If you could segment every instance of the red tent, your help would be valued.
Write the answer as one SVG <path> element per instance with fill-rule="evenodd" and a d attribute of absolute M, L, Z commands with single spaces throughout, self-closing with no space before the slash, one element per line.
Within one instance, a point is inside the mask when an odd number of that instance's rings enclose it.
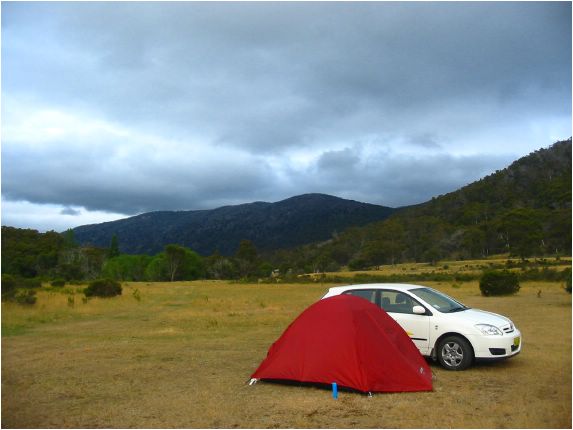
<path fill-rule="evenodd" d="M 340 386 L 354 389 L 364 392 L 396 392 L 432 390 L 432 377 L 430 368 L 406 333 L 384 310 L 362 298 L 348 295 L 339 295 L 319 301 L 308 308 L 295 320 L 289 326 L 282 335 L 270 348 L 266 357 L 251 377 L 256 379 L 287 380 L 324 384 L 336 383 Z"/>

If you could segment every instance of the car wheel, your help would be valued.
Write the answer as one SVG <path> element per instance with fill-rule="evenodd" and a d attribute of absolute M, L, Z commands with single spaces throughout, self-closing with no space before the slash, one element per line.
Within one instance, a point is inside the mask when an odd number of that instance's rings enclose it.
<path fill-rule="evenodd" d="M 473 351 L 468 341 L 459 336 L 448 336 L 441 340 L 439 344 L 437 354 L 438 360 L 443 367 L 448 370 L 457 370 L 455 371 L 463 370 L 469 367 L 473 360 Z"/>

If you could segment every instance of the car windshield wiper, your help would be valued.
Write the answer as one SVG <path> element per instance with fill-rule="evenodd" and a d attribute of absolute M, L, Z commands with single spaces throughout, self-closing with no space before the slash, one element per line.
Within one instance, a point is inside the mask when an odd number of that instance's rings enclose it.
<path fill-rule="evenodd" d="M 449 310 L 448 313 L 451 313 L 463 311 L 471 308 L 467 307 L 463 306 L 463 307 L 454 308 Z"/>

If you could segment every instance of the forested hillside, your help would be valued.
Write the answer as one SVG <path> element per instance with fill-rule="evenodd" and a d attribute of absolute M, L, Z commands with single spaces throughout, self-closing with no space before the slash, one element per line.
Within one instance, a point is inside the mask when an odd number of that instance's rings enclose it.
<path fill-rule="evenodd" d="M 270 251 L 282 248 L 288 248 L 329 239 L 334 232 L 340 232 L 351 226 L 362 225 L 387 218 L 394 210 L 387 207 L 348 200 L 322 194 L 305 194 L 274 203 L 258 202 L 209 210 L 191 211 L 152 212 L 116 221 L 78 227 L 74 229 L 75 239 L 81 245 L 108 246 L 113 235 L 118 235 L 121 252 L 133 254 L 154 254 L 162 250 L 166 244 L 175 243 L 188 247 L 205 256 L 210 255 L 216 251 L 228 256 L 234 253 L 243 239 L 249 239 L 259 250 Z"/>
<path fill-rule="evenodd" d="M 273 259 L 277 263 L 294 265 L 301 261 L 313 261 L 316 270 L 348 264 L 353 270 L 383 264 L 391 264 L 402 261 L 421 261 L 432 262 L 445 258 L 461 259 L 486 257 L 493 254 L 508 253 L 514 256 L 525 257 L 535 255 L 571 255 L 571 139 L 558 142 L 546 149 L 541 149 L 516 161 L 509 166 L 459 190 L 433 199 L 429 202 L 399 211 L 384 221 L 346 230 L 327 244 L 304 247 L 276 254 Z"/>
<path fill-rule="evenodd" d="M 49 232 L 2 227 L 2 273 L 23 278 L 86 280 L 103 276 L 121 280 L 179 280 L 205 277 L 217 279 L 261 278 L 278 275 L 338 270 L 346 266 L 353 270 L 403 262 L 436 262 L 442 259 L 484 258 L 494 254 L 508 254 L 514 257 L 571 255 L 571 139 L 537 151 L 490 175 L 457 191 L 435 198 L 424 204 L 397 210 L 385 220 L 364 225 L 369 217 L 384 218 L 393 210 L 379 206 L 368 205 L 324 195 L 303 195 L 272 204 L 258 203 L 222 208 L 212 211 L 152 213 L 112 223 L 83 227 L 63 233 Z M 194 236 L 196 247 L 189 246 L 190 225 L 199 230 L 203 236 Z M 207 248 L 200 247 L 197 237 L 207 238 L 212 239 Z M 86 245 L 86 238 L 76 240 L 85 232 L 92 234 L 92 244 Z M 291 246 L 311 240 L 316 243 L 295 247 Z M 134 255 L 133 249 L 142 249 Z"/>

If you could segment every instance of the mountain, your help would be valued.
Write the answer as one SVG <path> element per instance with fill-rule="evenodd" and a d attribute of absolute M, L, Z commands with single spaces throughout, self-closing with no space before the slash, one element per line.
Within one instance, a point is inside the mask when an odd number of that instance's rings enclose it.
<path fill-rule="evenodd" d="M 332 266 L 349 264 L 351 268 L 364 268 L 382 264 L 391 264 L 397 261 L 420 261 L 433 262 L 446 258 L 479 258 L 502 253 L 523 257 L 535 255 L 560 254 L 571 255 L 571 165 L 572 149 L 571 138 L 536 151 L 514 162 L 509 166 L 451 193 L 433 198 L 428 202 L 402 209 L 383 221 L 352 229 L 341 234 L 334 240 L 324 246 L 303 251 L 306 258 Z M 297 261 L 296 254 L 289 259 Z"/>
<path fill-rule="evenodd" d="M 410 209 L 410 214 L 436 216 L 457 224 L 465 224 L 468 218 L 482 217 L 486 216 L 486 209 L 491 214 L 513 208 L 522 208 L 555 210 L 567 208 L 571 209 L 571 164 L 572 150 L 571 139 L 557 142 L 548 148 L 540 149 L 526 156 L 519 159 L 506 168 L 498 171 L 460 189 L 442 196 L 435 197 L 430 201 Z"/>
<path fill-rule="evenodd" d="M 166 244 L 175 243 L 188 247 L 203 255 L 210 255 L 216 251 L 224 255 L 233 255 L 242 239 L 249 239 L 260 251 L 270 251 L 282 248 L 289 248 L 313 242 L 328 240 L 336 232 L 340 232 L 351 226 L 359 226 L 375 221 L 383 220 L 394 212 L 392 208 L 349 200 L 322 194 L 305 194 L 274 203 L 258 202 L 232 206 L 227 206 L 211 210 L 151 212 L 120 220 L 98 224 L 81 226 L 74 229 L 74 237 L 77 243 L 108 247 L 114 234 L 118 237 L 120 250 L 125 253 L 136 254 L 154 254 L 161 251 Z"/>
<path fill-rule="evenodd" d="M 260 202 L 201 211 L 153 212 L 118 221 L 75 228 L 75 242 L 99 247 L 75 248 L 73 235 L 2 227 L 2 273 L 25 278 L 40 276 L 44 278 L 73 280 L 92 279 L 105 275 L 124 280 L 165 280 L 161 257 L 153 258 L 142 255 L 112 262 L 108 252 L 114 234 L 119 237 L 120 249 L 125 253 L 156 254 L 168 243 L 179 243 L 213 257 L 204 259 L 207 277 L 233 279 L 249 276 L 267 276 L 270 267 L 279 269 L 281 273 L 308 273 L 322 270 L 335 271 L 344 266 L 354 269 L 366 269 L 378 265 L 409 261 L 436 263 L 440 260 L 478 258 L 501 253 L 522 257 L 550 255 L 571 256 L 571 138 L 519 159 L 507 167 L 462 188 L 419 205 L 394 209 L 318 194 L 308 194 L 273 203 Z M 242 239 L 251 239 L 261 252 L 258 260 L 211 255 L 217 250 L 224 255 L 235 254 Z M 540 264 L 551 264 L 543 258 Z"/>

